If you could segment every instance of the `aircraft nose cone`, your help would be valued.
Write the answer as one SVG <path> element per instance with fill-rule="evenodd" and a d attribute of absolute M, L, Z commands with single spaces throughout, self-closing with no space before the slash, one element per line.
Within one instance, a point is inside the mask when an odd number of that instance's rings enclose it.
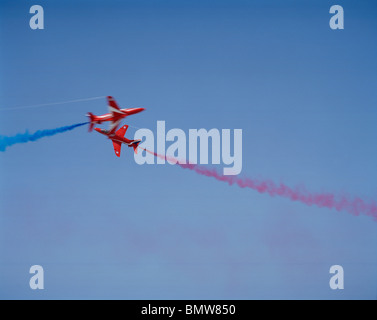
<path fill-rule="evenodd" d="M 101 133 L 101 129 L 99 128 L 95 128 L 95 132 L 96 131 L 100 133 Z"/>
<path fill-rule="evenodd" d="M 143 108 L 130 108 L 132 109 L 127 109 L 127 115 L 131 115 L 136 114 L 140 112 L 146 110 Z"/>

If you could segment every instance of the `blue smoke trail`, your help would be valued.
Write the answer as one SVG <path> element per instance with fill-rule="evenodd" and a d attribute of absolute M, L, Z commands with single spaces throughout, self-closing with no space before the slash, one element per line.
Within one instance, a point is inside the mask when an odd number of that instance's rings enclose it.
<path fill-rule="evenodd" d="M 25 133 L 21 133 L 13 136 L 4 136 L 0 135 L 0 151 L 5 151 L 7 147 L 14 145 L 14 144 L 25 143 L 32 141 L 35 141 L 44 137 L 52 136 L 61 133 L 72 130 L 78 127 L 88 124 L 88 122 L 84 122 L 86 123 L 81 123 L 68 126 L 61 127 L 53 129 L 39 130 L 31 134 L 27 130 Z"/>

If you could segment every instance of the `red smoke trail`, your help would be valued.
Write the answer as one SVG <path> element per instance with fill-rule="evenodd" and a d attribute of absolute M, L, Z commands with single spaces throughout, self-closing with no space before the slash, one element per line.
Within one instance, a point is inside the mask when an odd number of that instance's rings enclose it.
<path fill-rule="evenodd" d="M 363 214 L 371 217 L 377 221 L 377 205 L 375 202 L 367 203 L 359 197 L 352 198 L 345 196 L 337 196 L 331 193 L 313 193 L 308 191 L 303 188 L 292 188 L 282 183 L 278 184 L 270 180 L 260 181 L 249 178 L 242 178 L 235 176 L 225 176 L 218 173 L 215 169 L 211 169 L 195 164 L 185 164 L 177 162 L 176 164 L 182 168 L 191 170 L 201 175 L 214 178 L 220 181 L 225 182 L 231 185 L 235 184 L 242 188 L 249 188 L 257 191 L 260 193 L 267 193 L 271 196 L 279 196 L 303 203 L 309 206 L 315 205 L 319 207 L 325 207 L 329 209 L 334 209 L 338 211 L 346 211 L 356 216 Z M 176 163 L 177 159 L 157 154 L 157 153 L 141 148 L 147 152 L 155 156 Z"/>

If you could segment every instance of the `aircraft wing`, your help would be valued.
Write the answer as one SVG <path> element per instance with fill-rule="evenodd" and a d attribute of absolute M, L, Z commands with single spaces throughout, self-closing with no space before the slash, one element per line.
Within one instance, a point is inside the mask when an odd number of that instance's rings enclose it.
<path fill-rule="evenodd" d="M 125 125 L 121 127 L 116 133 L 116 135 L 123 137 L 124 137 L 126 132 L 128 128 L 128 125 Z"/>
<path fill-rule="evenodd" d="M 113 142 L 114 151 L 117 157 L 120 157 L 121 149 L 121 143 L 113 140 L 112 142 Z"/>
<path fill-rule="evenodd" d="M 110 129 L 109 127 L 110 134 L 113 134 L 117 129 L 123 117 L 124 118 L 126 116 L 124 112 L 122 111 L 121 111 L 116 102 L 112 96 L 108 96 L 107 98 L 108 102 L 109 113 L 111 113 L 113 118 L 113 120 L 111 124 L 110 125 Z"/>
<path fill-rule="evenodd" d="M 107 97 L 108 103 L 108 105 L 109 113 L 122 114 L 124 113 L 121 111 L 113 97 L 109 96 Z"/>
<path fill-rule="evenodd" d="M 123 118 L 120 118 L 116 120 L 111 122 L 109 130 L 110 135 L 111 134 L 115 133 L 115 132 L 117 129 L 122 119 Z"/>

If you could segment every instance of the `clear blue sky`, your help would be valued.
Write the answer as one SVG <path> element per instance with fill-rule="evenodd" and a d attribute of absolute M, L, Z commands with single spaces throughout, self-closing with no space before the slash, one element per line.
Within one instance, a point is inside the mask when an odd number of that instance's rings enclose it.
<path fill-rule="evenodd" d="M 1 43 L 0 50 L 0 108 L 52 102 L 106 95 L 113 95 L 122 107 L 145 107 L 146 111 L 127 119 L 128 124 L 155 130 L 157 120 L 165 120 L 168 128 L 243 129 L 243 175 L 282 181 L 291 186 L 304 185 L 310 190 L 342 192 L 377 201 L 377 42 L 377 5 L 375 1 L 163 1 L 38 1 L 45 9 L 45 30 L 29 29 L 29 9 L 33 2 L 17 0 L 0 2 Z M 111 144 L 100 135 L 82 128 L 31 143 L 12 146 L 0 156 L 0 299 L 29 298 L 203 299 L 306 298 L 323 299 L 377 299 L 377 223 L 370 218 L 313 207 L 227 185 L 170 165 L 137 166 L 129 149 L 124 148 L 121 158 L 115 157 Z M 104 113 L 107 109 L 105 99 L 80 103 L 33 109 L 2 111 L 0 115 L 0 134 L 6 135 L 85 122 L 85 112 Z M 345 272 L 345 291 L 332 291 L 329 287 L 329 267 L 335 264 L 343 265 Z M 29 288 L 29 267 L 36 264 L 43 265 L 45 272 L 45 291 L 34 291 Z M 345 29 L 334 31 L 329 28 L 329 7 L 334 4 L 341 4 L 345 11 Z M 128 134 L 132 136 L 135 130 L 130 128 Z"/>

